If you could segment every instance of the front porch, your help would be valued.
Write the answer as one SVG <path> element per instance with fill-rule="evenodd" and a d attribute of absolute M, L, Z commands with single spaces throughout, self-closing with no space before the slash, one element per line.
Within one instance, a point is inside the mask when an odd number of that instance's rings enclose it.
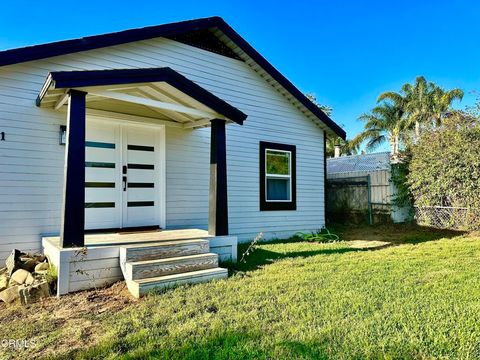
<path fill-rule="evenodd" d="M 128 252 L 135 247 L 159 252 L 159 257 L 153 259 L 146 254 L 131 266 L 140 267 L 139 261 L 148 261 L 150 275 L 146 280 L 149 286 L 165 282 L 159 276 L 173 276 L 171 283 L 195 282 L 199 279 L 184 281 L 198 270 L 215 272 L 218 267 L 218 260 L 236 261 L 236 237 L 229 236 L 228 225 L 227 169 L 226 148 L 226 124 L 231 123 L 243 124 L 246 115 L 205 89 L 170 68 L 58 72 L 50 73 L 37 99 L 37 106 L 60 111 L 66 110 L 65 164 L 60 236 L 42 238 L 43 249 L 58 270 L 58 295 L 104 285 L 125 278 L 130 286 L 132 281 L 142 289 L 122 259 L 122 252 Z M 161 135 L 153 136 L 156 130 L 148 126 L 174 127 L 192 131 L 199 128 L 210 127 L 210 149 L 208 203 L 208 219 L 203 226 L 209 230 L 169 230 L 165 220 L 168 210 L 166 206 L 165 143 Z M 160 226 L 162 231 L 85 234 L 85 229 L 126 228 L 138 226 Z M 175 257 L 162 251 L 169 247 L 176 251 L 189 246 L 191 240 L 204 245 Z M 114 126 L 97 125 L 97 131 L 93 134 L 91 122 L 87 128 L 87 118 L 95 117 L 104 122 L 113 122 Z M 226 272 L 210 274 L 223 277 Z"/>
<path fill-rule="evenodd" d="M 62 295 L 72 292 L 105 286 L 125 279 L 125 264 L 127 260 L 125 256 L 126 249 L 146 249 L 158 247 L 157 245 L 170 245 L 174 250 L 177 246 L 178 252 L 170 255 L 175 256 L 185 254 L 192 254 L 196 252 L 191 246 L 195 245 L 193 240 L 208 241 L 208 248 L 203 253 L 217 253 L 219 262 L 235 262 L 237 258 L 237 236 L 215 236 L 208 234 L 208 231 L 197 229 L 180 229 L 175 230 L 140 231 L 126 232 L 95 233 L 85 235 L 85 247 L 62 247 L 59 236 L 42 237 L 42 246 L 45 254 L 57 269 L 58 274 L 57 295 Z"/>

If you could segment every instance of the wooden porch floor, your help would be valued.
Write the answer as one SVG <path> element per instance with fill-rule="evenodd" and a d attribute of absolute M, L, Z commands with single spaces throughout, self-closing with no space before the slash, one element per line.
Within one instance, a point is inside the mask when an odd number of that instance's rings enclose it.
<path fill-rule="evenodd" d="M 169 241 L 195 239 L 211 237 L 206 230 L 194 229 L 180 229 L 178 230 L 157 230 L 141 231 L 123 232 L 101 233 L 93 233 L 85 235 L 85 246 L 89 247 L 98 246 L 114 246 L 132 244 L 136 244 L 152 242 Z M 52 236 L 50 237 L 43 237 L 43 240 L 47 241 L 51 244 L 59 248 L 60 240 L 60 236 Z"/>

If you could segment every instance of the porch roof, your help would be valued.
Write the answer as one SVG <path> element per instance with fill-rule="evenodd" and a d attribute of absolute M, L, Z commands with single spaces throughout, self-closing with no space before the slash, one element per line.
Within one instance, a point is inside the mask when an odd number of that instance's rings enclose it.
<path fill-rule="evenodd" d="M 211 119 L 222 119 L 242 125 L 247 115 L 189 79 L 170 68 L 162 68 L 126 69 L 103 70 L 50 72 L 37 99 L 37 106 L 59 110 L 67 104 L 69 91 L 73 89 L 87 93 L 87 108 L 99 111 L 105 111 L 147 117 L 186 128 L 195 128 L 209 125 Z"/>

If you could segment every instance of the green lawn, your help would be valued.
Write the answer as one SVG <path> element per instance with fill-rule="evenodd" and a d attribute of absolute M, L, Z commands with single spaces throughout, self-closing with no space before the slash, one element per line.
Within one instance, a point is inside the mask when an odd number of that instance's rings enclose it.
<path fill-rule="evenodd" d="M 326 244 L 287 241 L 262 244 L 227 280 L 180 288 L 144 298 L 112 313 L 84 314 L 79 318 L 92 322 L 95 336 L 72 330 L 72 323 L 50 326 L 51 335 L 37 338 L 39 346 L 55 348 L 55 340 L 63 335 L 78 337 L 77 346 L 84 341 L 84 349 L 66 351 L 63 358 L 134 359 L 142 358 L 243 359 L 306 358 L 310 359 L 333 358 L 347 359 L 356 358 L 446 358 L 471 359 L 480 358 L 480 238 L 471 237 L 411 228 L 392 227 L 364 228 L 357 231 L 341 230 L 345 242 Z M 15 332 L 21 323 L 14 321 L 1 324 L 0 337 L 5 337 L 6 332 Z M 29 330 L 23 330 L 23 336 L 28 336 Z"/>

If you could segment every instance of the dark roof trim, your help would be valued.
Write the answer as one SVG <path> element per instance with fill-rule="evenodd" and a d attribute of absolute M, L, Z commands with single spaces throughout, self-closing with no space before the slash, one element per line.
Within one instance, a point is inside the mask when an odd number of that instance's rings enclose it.
<path fill-rule="evenodd" d="M 218 22 L 224 20 L 218 17 L 212 17 L 186 21 L 126 30 L 122 31 L 73 39 L 8 50 L 0 52 L 0 66 L 8 65 L 78 52 L 143 40 L 159 37 L 174 36 L 172 35 L 182 34 L 186 32 L 216 27 Z"/>
<path fill-rule="evenodd" d="M 247 115 L 192 81 L 170 68 L 165 67 L 163 68 L 127 69 L 105 70 L 81 71 L 75 71 L 53 72 L 49 74 L 40 94 L 37 99 L 37 105 L 39 105 L 46 91 L 53 83 L 55 89 L 63 89 L 126 84 L 152 82 L 165 82 L 236 123 L 242 125 Z"/>
<path fill-rule="evenodd" d="M 0 52 L 0 66 L 13 64 L 72 53 L 137 41 L 158 37 L 166 37 L 192 31 L 215 28 L 219 29 L 272 77 L 320 120 L 339 136 L 345 140 L 346 132 L 334 122 L 314 104 L 286 78 L 236 32 L 219 16 L 200 19 L 128 30 L 118 32 L 87 37 L 15 49 Z"/>
<path fill-rule="evenodd" d="M 320 108 L 311 101 L 292 83 L 284 76 L 259 53 L 245 40 L 228 25 L 229 24 L 224 23 L 228 30 L 221 28 L 222 31 L 238 46 L 282 86 L 289 92 L 303 105 L 310 111 L 328 127 L 340 137 L 345 140 L 346 138 L 346 132 L 323 112 Z"/>

